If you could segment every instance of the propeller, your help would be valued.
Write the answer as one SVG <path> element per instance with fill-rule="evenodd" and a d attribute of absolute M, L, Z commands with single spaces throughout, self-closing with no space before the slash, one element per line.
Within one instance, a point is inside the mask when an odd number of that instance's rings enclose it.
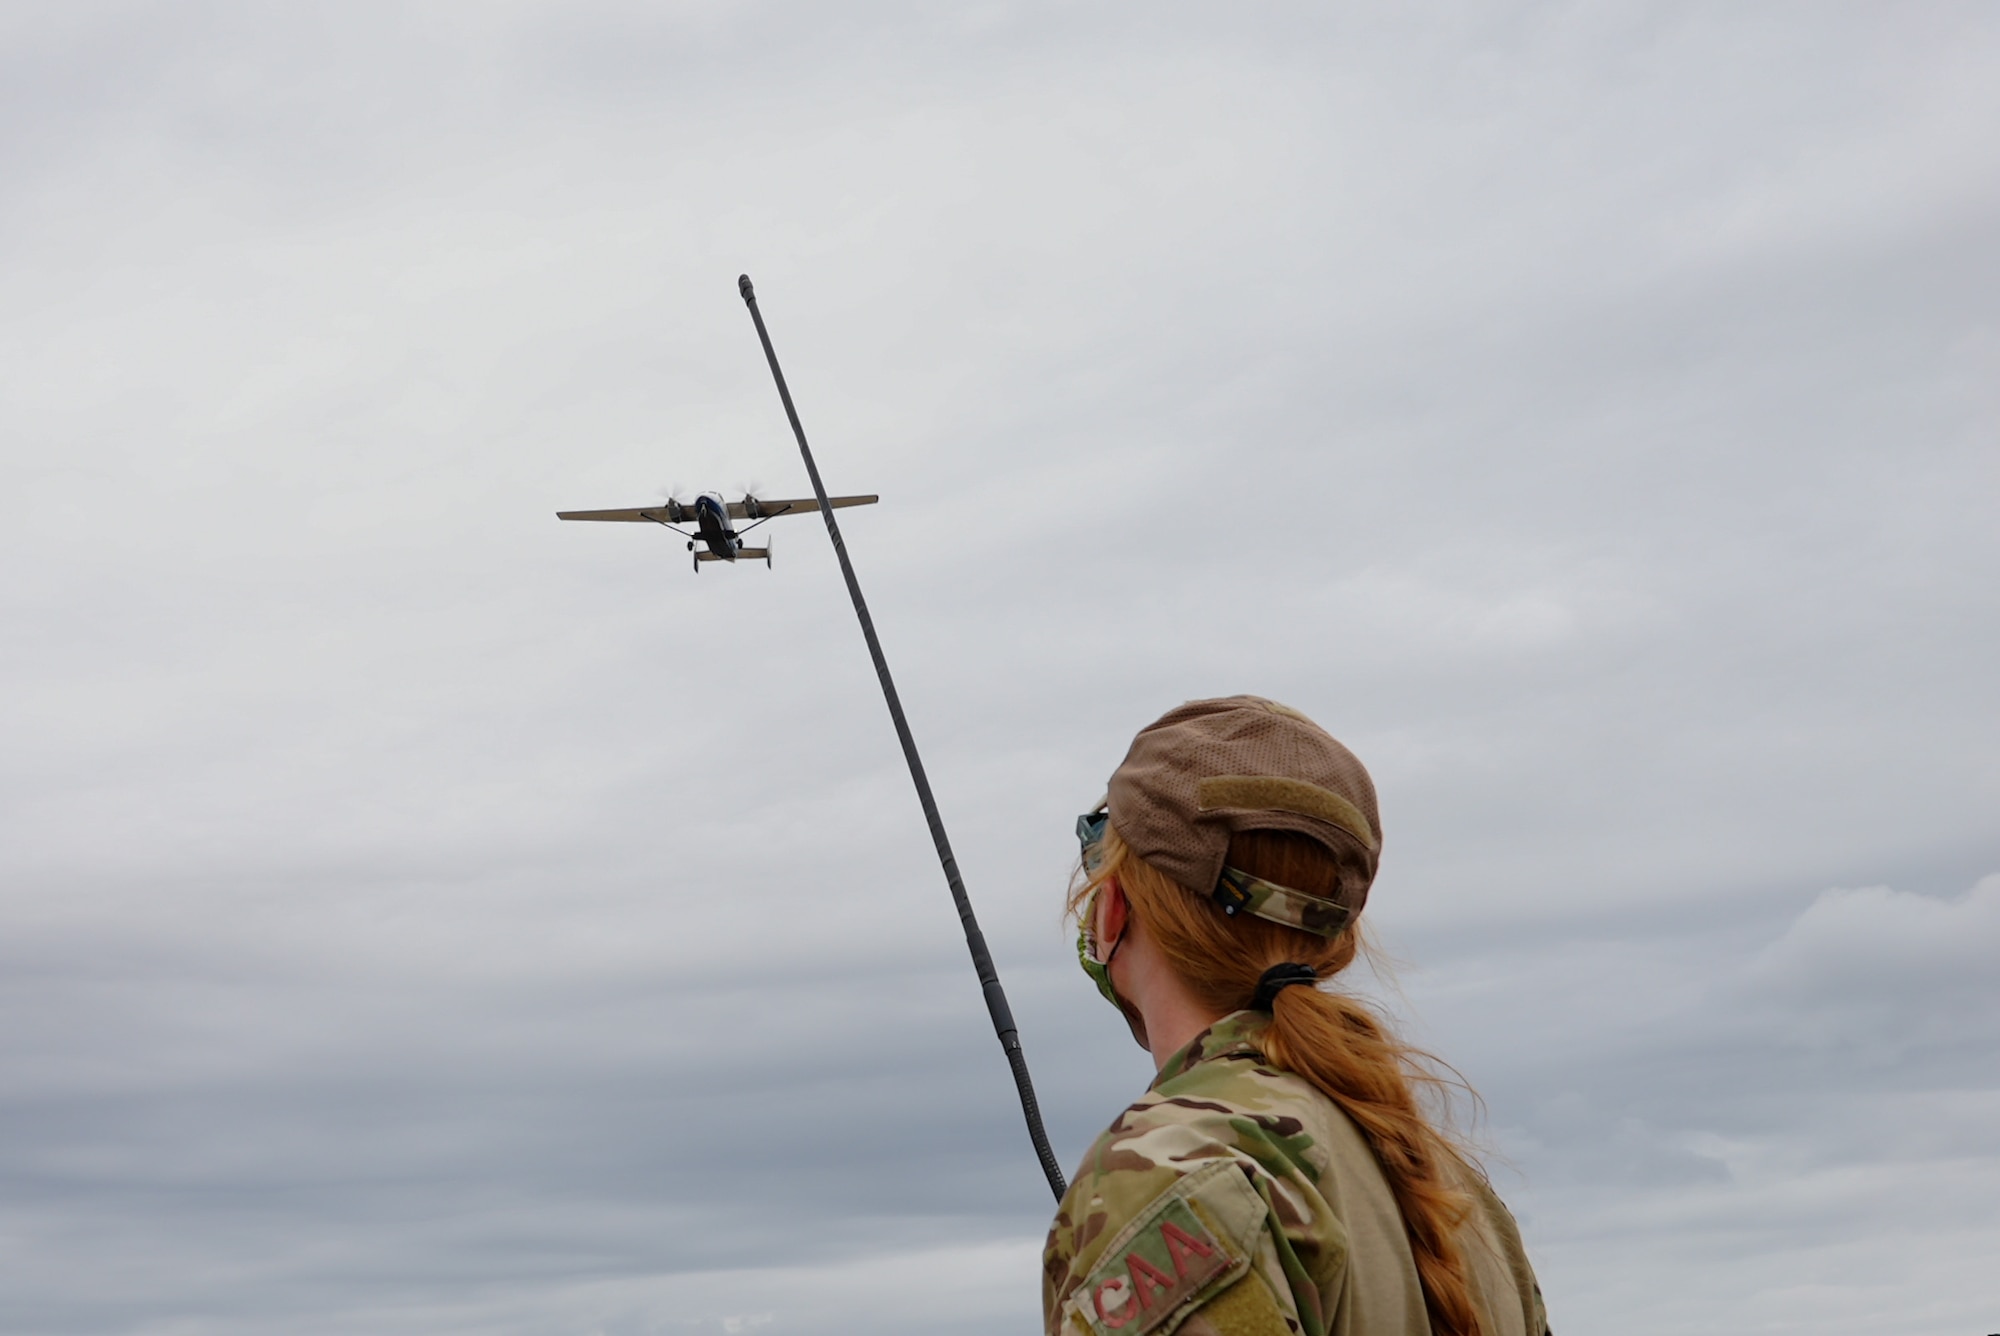
<path fill-rule="evenodd" d="M 677 481 L 667 486 L 656 489 L 658 495 L 669 502 L 677 510 L 685 510 L 690 506 L 690 502 L 684 498 L 684 486 Z"/>

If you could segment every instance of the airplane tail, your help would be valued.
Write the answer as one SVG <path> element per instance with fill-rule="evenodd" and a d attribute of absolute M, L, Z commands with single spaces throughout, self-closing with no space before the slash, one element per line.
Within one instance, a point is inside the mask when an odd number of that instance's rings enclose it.
<path fill-rule="evenodd" d="M 768 540 L 764 547 L 739 547 L 733 557 L 726 557 L 703 548 L 694 551 L 694 569 L 698 571 L 702 563 L 719 561 L 754 560 L 760 559 L 765 561 L 768 569 L 772 563 L 771 550 Z"/>

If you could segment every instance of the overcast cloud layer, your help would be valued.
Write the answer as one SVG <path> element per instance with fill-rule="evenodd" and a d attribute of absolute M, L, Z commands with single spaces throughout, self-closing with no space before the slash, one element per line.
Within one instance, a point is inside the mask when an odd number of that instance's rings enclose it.
<path fill-rule="evenodd" d="M 1970 4 L 1454 8 L 516 3 L 453 6 L 13 5 L 0 10 L 0 339 L 10 371 L 0 430 L 0 1328 L 11 1333 L 995 1333 L 1033 1330 L 1047 1197 L 820 525 L 775 524 L 775 568 L 689 570 L 679 539 L 635 526 L 558 525 L 555 509 L 648 504 L 664 489 L 807 488 L 734 281 L 751 272 L 830 488 L 883 494 L 844 526 L 1027 1042 L 1060 1156 L 1070 1165 L 1151 1070 L 1075 967 L 1058 916 L 1072 827 L 1139 726 L 1181 699 L 1248 689 L 1298 704 L 1360 752 L 1382 788 L 1388 856 L 1368 917 L 1404 966 L 1384 998 L 1483 1092 L 1494 1175 L 1521 1218 L 1559 1333 L 1982 1333 L 2000 1329 L 2000 760 L 2000 451 L 2000 13 Z"/>

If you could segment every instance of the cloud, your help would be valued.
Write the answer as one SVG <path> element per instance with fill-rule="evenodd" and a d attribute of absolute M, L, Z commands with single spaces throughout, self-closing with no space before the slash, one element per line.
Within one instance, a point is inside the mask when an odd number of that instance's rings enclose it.
<path fill-rule="evenodd" d="M 87 6 L 5 16 L 0 338 L 13 372 L 0 430 L 0 1173 L 1 1327 L 27 1331 L 532 1331 L 1013 1329 L 1032 1322 L 1045 1194 L 822 529 L 781 529 L 777 570 L 689 572 L 671 535 L 556 524 L 555 509 L 644 502 L 661 486 L 805 485 L 733 282 L 750 270 L 829 485 L 884 494 L 845 528 L 976 904 L 1015 1001 L 1060 1155 L 1071 1162 L 1150 1069 L 1074 967 L 1057 917 L 1074 820 L 1140 725 L 1182 698 L 1249 688 L 1301 705 L 1367 757 L 1384 795 L 1388 851 L 1370 916 L 1420 968 L 1406 983 L 1425 1035 L 1482 1088 L 1561 1326 L 1970 1329 L 1990 1254 L 1993 881 L 1991 706 L 2000 551 L 1992 528 L 1995 26 L 1960 9 L 1384 14 L 1051 7 L 511 5 L 273 15 L 224 3 L 174 12 Z"/>
<path fill-rule="evenodd" d="M 1955 901 L 1875 887 L 1826 892 L 1756 962 L 1749 976 L 1751 990 L 1788 1015 L 1786 1035 L 1794 1044 L 1863 1061 L 1911 1063 L 1937 1057 L 1962 1058 L 2000 1046 L 2000 984 L 1989 967 L 2000 947 L 2000 877 L 1987 877 Z M 1968 1078 L 1977 1069 L 1948 1065 Z"/>
<path fill-rule="evenodd" d="M 1590 1327 L 1642 1309 L 1662 1332 L 1700 1324 L 1717 1303 L 1777 1326 L 1862 1331 L 1889 1323 L 1938 1332 L 1984 1320 L 1980 1281 L 1995 1238 L 1988 1204 L 2000 1180 L 1999 1094 L 1989 1077 L 2000 1042 L 1989 959 L 2000 938 L 1994 903 L 2000 877 L 1988 876 L 1955 898 L 1881 888 L 1823 891 L 1770 932 L 1757 911 L 1732 924 L 1688 922 L 1669 930 L 1553 942 L 1524 953 L 1505 974 L 1440 988 L 1418 981 L 1410 989 L 1451 1053 L 1517 1054 L 1485 1091 L 1497 1113 L 1491 1126 L 1501 1178 L 1541 1245 L 1545 1285 L 1568 1298 L 1570 1323 Z M 1672 1271 L 1701 1276 L 1699 1291 L 1658 1293 L 1655 1278 Z M 1908 1286 L 1918 1275 L 1934 1288 L 1914 1318 Z M 1449 979 L 1471 961 L 1448 960 L 1435 973 Z M 1587 1020 L 1563 1014 L 1588 998 Z"/>

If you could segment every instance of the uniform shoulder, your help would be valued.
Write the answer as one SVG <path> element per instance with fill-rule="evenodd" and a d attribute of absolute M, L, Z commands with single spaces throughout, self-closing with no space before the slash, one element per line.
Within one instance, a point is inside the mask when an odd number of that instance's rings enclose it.
<path fill-rule="evenodd" d="M 1312 1134 L 1301 1119 L 1296 1078 L 1268 1067 L 1255 1053 L 1205 1061 L 1163 1080 L 1114 1119 L 1089 1150 L 1056 1215 L 1044 1257 L 1050 1294 L 1060 1296 L 1092 1270 L 1119 1234 L 1158 1209 L 1163 1200 L 1188 1190 L 1188 1181 L 1199 1174 L 1207 1181 L 1226 1164 L 1235 1180 L 1256 1194 L 1291 1200 L 1301 1195 L 1292 1185 L 1316 1180 L 1320 1168 Z"/>
<path fill-rule="evenodd" d="M 1255 1263 L 1267 1207 L 1242 1167 L 1228 1158 L 1213 1158 L 1160 1176 L 1165 1186 L 1134 1205 L 1125 1200 L 1116 1211 L 1098 1192 L 1108 1184 L 1127 1186 L 1133 1181 L 1116 1175 L 1074 1185 L 1051 1235 L 1043 1308 L 1050 1333 L 1063 1336 L 1168 1336 L 1187 1317 L 1245 1278 Z M 1064 1220 L 1074 1206 L 1081 1216 Z"/>
<path fill-rule="evenodd" d="M 1282 1074 L 1272 1071 L 1253 1055 L 1206 1062 L 1164 1080 L 1120 1113 L 1099 1137 L 1084 1160 L 1079 1176 L 1116 1189 L 1118 1193 L 1137 1192 L 1146 1200 L 1179 1177 L 1213 1159 L 1240 1157 L 1245 1136 L 1257 1136 L 1260 1126 L 1290 1102 Z"/>
<path fill-rule="evenodd" d="M 1316 1183 L 1327 1165 L 1325 1144 L 1331 1123 L 1341 1117 L 1326 1098 L 1299 1075 L 1268 1065 L 1258 1053 L 1243 1053 L 1201 1063 L 1159 1084 L 1150 1094 L 1157 1107 L 1147 1115 L 1152 1119 L 1197 1124 L 1275 1177 L 1300 1176 Z"/>
<path fill-rule="evenodd" d="M 1492 1306 L 1519 1309 L 1522 1332 L 1529 1336 L 1547 1336 L 1549 1323 L 1543 1297 L 1514 1217 L 1483 1174 L 1469 1173 L 1472 1191 L 1481 1208 L 1481 1218 L 1472 1223 L 1476 1233 L 1484 1236 L 1484 1246 L 1472 1252 L 1475 1271 L 1489 1273 L 1482 1277 Z M 1511 1315 L 1502 1327 L 1511 1325 Z"/>
<path fill-rule="evenodd" d="M 1239 1111 L 1222 1101 L 1155 1089 L 1122 1111 L 1092 1144 L 1059 1206 L 1050 1231 L 1045 1258 L 1047 1298 L 1060 1299 L 1080 1282 L 1115 1236 L 1188 1177 L 1206 1166 L 1237 1160 L 1230 1121 Z"/>

